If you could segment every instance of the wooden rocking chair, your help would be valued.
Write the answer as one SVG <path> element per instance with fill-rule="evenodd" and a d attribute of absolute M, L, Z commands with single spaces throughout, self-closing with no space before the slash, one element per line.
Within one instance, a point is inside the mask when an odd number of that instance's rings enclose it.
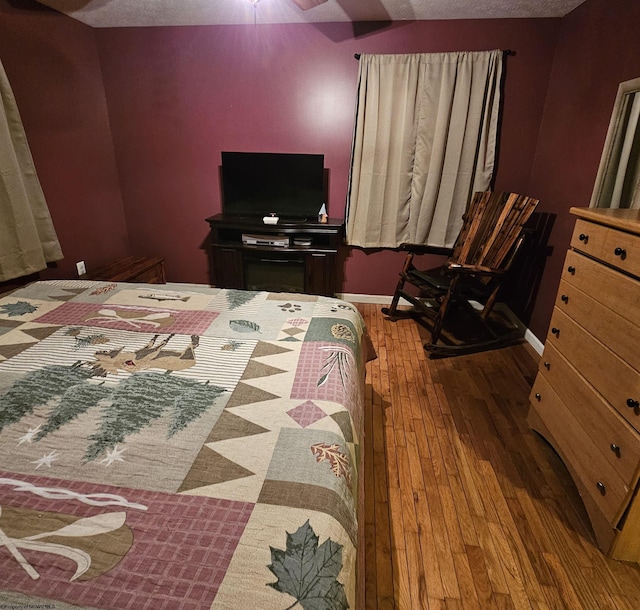
<path fill-rule="evenodd" d="M 426 325 L 426 320 L 431 320 L 431 340 L 423 346 L 433 358 L 486 350 L 508 345 L 516 339 L 513 330 L 498 329 L 489 318 L 506 275 L 524 238 L 524 226 L 538 204 L 538 200 L 513 193 L 489 192 L 477 192 L 473 197 L 463 218 L 463 225 L 452 250 L 414 244 L 404 244 L 400 247 L 408 253 L 390 306 L 382 308 L 382 312 L 394 321 L 401 317 L 411 316 Z M 446 341 L 443 335 L 443 325 L 454 309 L 462 310 L 478 331 L 473 337 Z M 414 266 L 414 257 L 419 254 L 451 254 L 444 266 L 422 272 Z M 397 309 L 401 297 L 413 305 L 411 309 Z M 415 286 L 413 293 L 405 289 L 406 283 Z"/>

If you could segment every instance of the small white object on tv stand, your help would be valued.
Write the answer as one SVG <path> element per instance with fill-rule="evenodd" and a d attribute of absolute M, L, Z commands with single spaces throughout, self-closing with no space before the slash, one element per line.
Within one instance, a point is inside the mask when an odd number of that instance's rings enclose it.
<path fill-rule="evenodd" d="M 279 217 L 274 215 L 271 215 L 263 217 L 263 222 L 264 224 L 273 225 L 277 224 L 279 220 Z"/>

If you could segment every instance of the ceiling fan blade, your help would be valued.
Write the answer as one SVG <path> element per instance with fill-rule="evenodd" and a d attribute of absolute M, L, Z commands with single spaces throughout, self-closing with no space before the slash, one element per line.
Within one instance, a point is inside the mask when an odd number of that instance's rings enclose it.
<path fill-rule="evenodd" d="M 305 11 L 315 7 L 328 1 L 329 0 L 292 0 L 301 10 Z"/>

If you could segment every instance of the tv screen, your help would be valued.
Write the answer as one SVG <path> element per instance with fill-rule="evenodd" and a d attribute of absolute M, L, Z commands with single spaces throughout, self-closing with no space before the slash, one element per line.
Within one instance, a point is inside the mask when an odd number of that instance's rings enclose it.
<path fill-rule="evenodd" d="M 324 177 L 324 156 L 319 154 L 260 153 L 258 152 L 222 152 L 222 176 L 223 212 L 230 215 L 263 217 L 273 213 L 283 219 L 306 220 L 316 220 L 325 200 Z"/>

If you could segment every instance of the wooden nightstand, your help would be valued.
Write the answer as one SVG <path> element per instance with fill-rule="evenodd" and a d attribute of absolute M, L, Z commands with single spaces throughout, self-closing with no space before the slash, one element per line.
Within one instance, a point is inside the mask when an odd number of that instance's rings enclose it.
<path fill-rule="evenodd" d="M 141 256 L 140 257 L 129 256 L 117 260 L 103 267 L 80 276 L 80 279 L 98 280 L 114 282 L 127 282 L 160 284 L 166 283 L 164 269 L 164 258 Z"/>

